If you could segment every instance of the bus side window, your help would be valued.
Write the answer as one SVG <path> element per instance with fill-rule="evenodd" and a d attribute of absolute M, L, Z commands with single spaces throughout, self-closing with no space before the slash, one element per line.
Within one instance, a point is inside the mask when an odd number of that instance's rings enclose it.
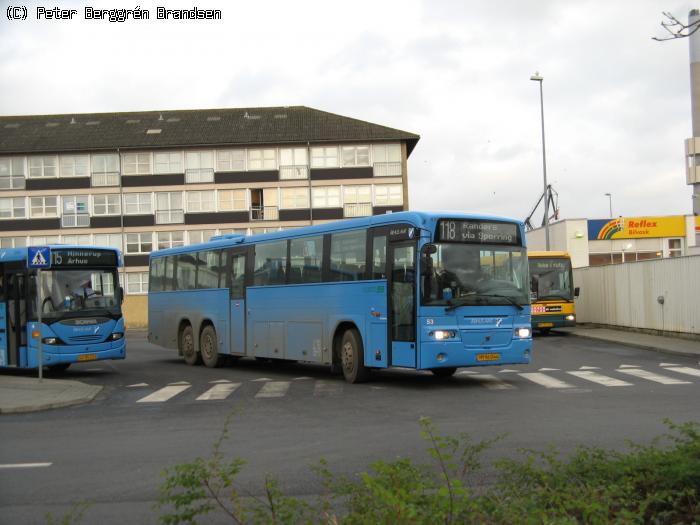
<path fill-rule="evenodd" d="M 373 237 L 372 256 L 372 279 L 387 279 L 386 270 L 386 255 L 387 239 L 386 235 L 376 235 Z"/>
<path fill-rule="evenodd" d="M 231 263 L 231 278 L 230 297 L 233 299 L 240 299 L 244 297 L 245 287 L 245 255 L 241 254 L 230 255 Z"/>

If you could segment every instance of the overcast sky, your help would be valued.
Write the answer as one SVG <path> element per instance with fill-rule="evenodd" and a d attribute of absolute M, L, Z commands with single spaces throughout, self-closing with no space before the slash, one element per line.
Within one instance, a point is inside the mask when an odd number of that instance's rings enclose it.
<path fill-rule="evenodd" d="M 691 214 L 690 186 L 685 185 L 683 140 L 691 136 L 688 40 L 657 43 L 650 38 L 661 34 L 662 11 L 669 11 L 684 20 L 695 3 L 653 0 L 605 1 L 525 0 L 277 1 L 239 2 L 143 0 L 140 4 L 120 1 L 100 2 L 2 0 L 0 16 L 0 115 L 129 111 L 144 110 L 303 105 L 417 133 L 422 137 L 408 162 L 410 209 L 455 209 L 525 218 L 543 189 L 539 86 L 529 78 L 537 70 L 543 75 L 547 168 L 550 183 L 558 192 L 562 218 L 607 218 L 610 191 L 614 215 Z M 76 21 L 7 21 L 6 7 L 25 4 L 32 18 L 36 5 L 79 9 Z M 83 19 L 83 8 L 137 7 L 149 8 L 151 20 L 120 23 Z M 221 8 L 220 21 L 156 21 L 155 7 L 187 8 Z"/>

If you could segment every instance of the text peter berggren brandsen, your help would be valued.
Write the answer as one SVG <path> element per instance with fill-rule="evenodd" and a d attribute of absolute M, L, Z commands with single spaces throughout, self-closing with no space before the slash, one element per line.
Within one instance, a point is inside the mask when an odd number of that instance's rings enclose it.
<path fill-rule="evenodd" d="M 129 20 L 151 20 L 151 14 L 150 9 L 141 9 L 139 5 L 133 9 L 97 9 L 86 5 L 83 9 L 83 19 L 88 20 L 103 20 L 111 22 L 125 22 Z M 220 9 L 201 9 L 195 6 L 190 9 L 171 9 L 160 7 L 155 7 L 155 19 L 160 20 L 219 20 L 223 17 Z M 57 7 L 49 8 L 36 6 L 36 20 L 74 20 L 79 18 L 77 9 L 64 9 Z"/>

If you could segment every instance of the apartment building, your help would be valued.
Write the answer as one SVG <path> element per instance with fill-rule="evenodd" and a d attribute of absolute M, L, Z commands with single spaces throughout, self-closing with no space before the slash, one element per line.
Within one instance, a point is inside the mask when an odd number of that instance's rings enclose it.
<path fill-rule="evenodd" d="M 125 312 L 132 326 L 145 324 L 148 283 L 148 254 L 153 250 L 206 241 L 213 234 L 230 233 L 251 234 L 408 209 L 407 160 L 420 138 L 415 134 L 302 106 L 286 107 L 159 111 L 116 113 L 12 116 L 0 116 L 0 247 L 13 247 L 61 243 L 115 246 L 124 251 L 125 268 L 121 280 L 126 293 Z"/>

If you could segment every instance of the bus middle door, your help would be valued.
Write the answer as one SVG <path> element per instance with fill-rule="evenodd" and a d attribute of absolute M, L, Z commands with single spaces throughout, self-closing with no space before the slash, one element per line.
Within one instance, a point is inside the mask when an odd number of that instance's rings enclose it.
<path fill-rule="evenodd" d="M 246 351 L 246 302 L 245 298 L 246 286 L 246 249 L 229 251 L 229 263 L 228 265 L 230 277 L 230 321 L 229 325 L 230 329 L 230 353 L 234 355 L 245 355 Z"/>
<path fill-rule="evenodd" d="M 8 338 L 9 326 L 7 314 L 7 305 L 6 284 L 2 266 L 0 264 L 0 367 L 8 366 Z"/>
<path fill-rule="evenodd" d="M 391 365 L 415 368 L 417 364 L 416 333 L 416 240 L 389 242 L 388 258 L 389 266 L 388 284 L 389 288 L 389 339 L 391 347 Z"/>

